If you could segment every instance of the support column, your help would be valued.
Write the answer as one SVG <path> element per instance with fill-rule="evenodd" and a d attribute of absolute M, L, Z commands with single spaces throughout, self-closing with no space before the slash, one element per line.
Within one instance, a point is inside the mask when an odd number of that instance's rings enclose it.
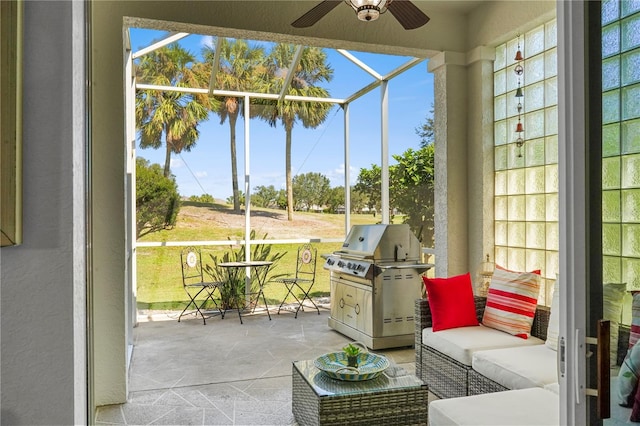
<path fill-rule="evenodd" d="M 478 267 L 488 253 L 494 261 L 495 232 L 494 227 L 494 111 L 493 68 L 495 57 L 495 49 L 484 46 L 480 46 L 467 53 L 467 96 L 473 102 L 468 102 L 468 202 L 468 231 L 467 240 L 469 269 L 476 289 Z"/>
<path fill-rule="evenodd" d="M 493 222 L 493 61 L 496 53 L 491 48 L 480 46 L 465 54 L 457 52 L 443 52 L 429 60 L 428 71 L 434 73 L 435 87 L 434 121 L 435 127 L 435 244 L 437 276 L 449 276 L 470 272 L 474 280 L 478 266 L 488 252 L 493 259 L 494 235 Z"/>
<path fill-rule="evenodd" d="M 345 168 L 344 166 L 345 176 L 344 183 L 345 197 L 344 201 L 345 213 L 345 236 L 347 235 L 350 229 L 350 219 L 351 197 L 351 183 L 350 166 L 351 162 L 350 157 L 350 116 L 349 112 L 350 104 L 346 103 L 342 105 L 344 113 L 344 160 Z"/>
<path fill-rule="evenodd" d="M 380 87 L 381 89 L 381 224 L 390 224 L 390 209 L 389 186 L 389 165 L 388 132 L 388 80 L 383 80 Z"/>
<path fill-rule="evenodd" d="M 434 231 L 435 249 L 436 276 L 449 276 L 468 272 L 467 241 L 467 219 L 468 213 L 467 180 L 467 105 L 470 100 L 467 93 L 465 54 L 456 52 L 442 52 L 429 60 L 428 71 L 433 73 L 435 90 L 434 121 L 435 150 L 434 159 L 435 168 L 434 211 L 435 227 Z"/>

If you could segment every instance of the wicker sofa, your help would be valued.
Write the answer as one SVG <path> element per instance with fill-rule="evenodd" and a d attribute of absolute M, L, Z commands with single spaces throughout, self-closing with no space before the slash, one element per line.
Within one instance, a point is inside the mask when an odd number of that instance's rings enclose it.
<path fill-rule="evenodd" d="M 424 344 L 422 340 L 424 329 L 432 325 L 430 309 L 427 299 L 418 299 L 415 303 L 415 340 L 416 362 L 416 376 L 422 379 L 428 386 L 430 391 L 440 398 L 450 398 L 503 391 L 510 389 L 474 370 L 471 366 L 463 364 L 452 358 Z M 531 335 L 542 340 L 546 340 L 551 308 L 538 305 L 532 327 Z M 614 361 L 617 366 L 622 365 L 629 345 L 630 329 L 628 325 L 619 324 L 617 359 Z M 477 320 L 481 322 L 486 302 L 486 297 L 474 297 Z"/>
<path fill-rule="evenodd" d="M 431 315 L 428 301 L 424 299 L 417 299 L 415 306 L 415 325 L 416 375 L 426 383 L 433 394 L 440 398 L 451 398 L 500 391 L 509 389 L 473 370 L 470 365 L 466 365 L 439 351 L 422 343 L 423 329 L 431 326 Z M 530 335 L 545 341 L 549 321 L 550 311 L 548 307 L 538 306 Z M 480 323 L 483 315 L 487 298 L 481 297 L 475 297 L 476 315 Z M 520 339 L 513 335 L 507 338 Z"/>

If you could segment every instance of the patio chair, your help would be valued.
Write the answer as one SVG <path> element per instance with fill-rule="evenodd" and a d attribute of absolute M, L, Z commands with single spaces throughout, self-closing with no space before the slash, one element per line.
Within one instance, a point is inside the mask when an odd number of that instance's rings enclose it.
<path fill-rule="evenodd" d="M 280 305 L 277 313 L 279 314 L 282 307 L 290 295 L 294 298 L 298 305 L 295 311 L 295 319 L 297 317 L 299 310 L 304 310 L 304 301 L 308 300 L 320 315 L 319 308 L 309 296 L 315 282 L 316 271 L 317 249 L 312 247 L 310 243 L 298 247 L 297 258 L 297 263 L 295 276 L 275 279 L 270 282 L 282 284 L 287 288 L 287 292 Z M 302 292 L 302 296 L 298 298 L 296 291 Z"/>
<path fill-rule="evenodd" d="M 203 273 L 201 251 L 193 247 L 188 247 L 180 252 L 182 273 L 183 287 L 189 298 L 189 301 L 178 318 L 178 323 L 185 313 L 192 305 L 195 309 L 194 313 L 196 317 L 200 313 L 206 326 L 206 318 L 203 312 L 203 308 L 208 300 L 211 300 L 220 313 L 222 318 L 224 318 L 224 313 L 220 308 L 214 298 L 216 290 L 220 296 L 220 287 L 224 284 L 221 282 L 205 282 L 203 278 Z M 204 299 L 199 296 L 205 295 Z"/>

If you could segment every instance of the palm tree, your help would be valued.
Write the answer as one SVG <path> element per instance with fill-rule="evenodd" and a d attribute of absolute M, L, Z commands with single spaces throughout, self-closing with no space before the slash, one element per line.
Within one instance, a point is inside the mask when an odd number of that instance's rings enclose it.
<path fill-rule="evenodd" d="M 293 197 L 291 167 L 292 132 L 294 125 L 298 120 L 306 128 L 316 128 L 325 121 L 332 107 L 330 103 L 307 101 L 282 101 L 274 105 L 268 121 L 272 126 L 276 126 L 279 120 L 285 129 L 286 137 L 285 147 L 286 163 L 286 180 L 287 216 L 289 221 L 293 220 Z M 329 91 L 315 84 L 332 81 L 333 70 L 327 62 L 326 53 L 321 48 L 313 47 L 305 47 L 302 52 L 299 63 L 296 68 L 287 94 L 292 95 L 315 97 L 329 97 Z M 274 84 L 277 91 L 281 90 L 289 67 L 295 55 L 296 46 L 285 44 L 277 44 L 271 52 L 268 58 L 268 67 L 275 80 Z"/>
<path fill-rule="evenodd" d="M 251 92 L 256 90 L 264 59 L 264 51 L 262 47 L 249 46 L 245 40 L 236 40 L 230 41 L 224 38 L 220 40 L 220 62 L 215 81 L 216 89 L 244 92 Z M 230 145 L 234 212 L 240 212 L 240 195 L 238 185 L 237 156 L 236 145 L 236 125 L 239 113 L 244 115 L 244 98 L 240 97 L 227 96 L 212 110 L 220 116 L 220 125 L 228 120 L 230 132 Z M 205 69 L 211 70 L 215 52 L 213 47 L 204 47 L 203 56 L 207 65 Z"/>
<path fill-rule="evenodd" d="M 202 95 L 169 91 L 139 90 L 136 93 L 136 122 L 139 129 L 140 147 L 159 149 L 163 144 L 162 138 L 164 134 L 166 153 L 164 171 L 164 176 L 169 178 L 171 153 L 178 153 L 191 150 L 195 145 L 199 136 L 198 124 L 208 118 L 209 110 L 215 107 L 216 101 L 207 95 Z M 194 56 L 175 42 L 143 56 L 136 70 L 136 78 L 138 82 L 157 85 L 169 86 L 198 87 L 199 76 L 192 69 L 195 62 Z"/>

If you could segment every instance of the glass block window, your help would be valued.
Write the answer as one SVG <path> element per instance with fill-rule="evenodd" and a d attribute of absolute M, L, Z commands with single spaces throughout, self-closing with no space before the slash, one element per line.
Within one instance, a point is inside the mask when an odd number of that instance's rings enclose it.
<path fill-rule="evenodd" d="M 543 289 L 540 293 L 539 304 L 550 304 L 554 281 L 559 268 L 558 191 L 558 122 L 557 99 L 557 57 L 556 20 L 534 28 L 515 39 L 497 47 L 494 65 L 494 140 L 495 196 L 494 201 L 495 263 L 512 270 L 524 271 L 541 270 Z M 520 79 L 524 97 L 515 98 L 519 78 L 514 71 L 519 43 L 523 58 L 524 73 Z M 523 105 L 521 116 L 524 129 L 524 146 L 520 149 L 516 147 L 518 114 L 517 105 L 520 99 Z"/>
<path fill-rule="evenodd" d="M 628 290 L 640 289 L 640 2 L 608 0 L 602 2 L 602 87 L 603 95 L 602 164 L 603 282 L 627 283 Z"/>

